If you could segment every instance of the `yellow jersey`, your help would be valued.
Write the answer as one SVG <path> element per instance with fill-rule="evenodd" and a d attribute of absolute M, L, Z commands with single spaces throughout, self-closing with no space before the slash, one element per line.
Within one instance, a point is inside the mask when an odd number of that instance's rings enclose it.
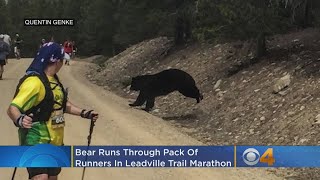
<path fill-rule="evenodd" d="M 63 110 L 54 110 L 50 118 L 47 122 L 46 120 L 38 122 L 33 123 L 32 128 L 27 130 L 28 129 L 19 129 L 19 137 L 21 145 L 33 145 L 47 143 L 55 145 L 63 145 L 64 129 L 65 123 L 63 114 Z M 36 76 L 31 76 L 26 78 L 24 82 L 20 85 L 19 92 L 10 104 L 18 108 L 21 112 L 25 112 L 31 108 L 39 104 L 44 99 L 46 90 L 44 85 L 40 79 Z M 64 97 L 63 88 L 59 86 L 58 81 L 53 77 L 47 76 L 53 93 L 55 102 L 54 109 L 61 109 L 63 102 Z"/>

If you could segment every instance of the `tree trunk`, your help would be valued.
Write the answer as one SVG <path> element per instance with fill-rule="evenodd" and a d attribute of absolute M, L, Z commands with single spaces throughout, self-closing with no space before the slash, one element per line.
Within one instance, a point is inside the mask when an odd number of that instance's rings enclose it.
<path fill-rule="evenodd" d="M 184 43 L 184 22 L 182 18 L 180 17 L 178 17 L 176 21 L 175 28 L 175 43 L 176 45 L 180 45 Z"/>
<path fill-rule="evenodd" d="M 264 32 L 262 32 L 260 33 L 259 34 L 257 38 L 256 54 L 257 59 L 258 58 L 263 57 L 265 54 L 266 56 L 266 36 Z"/>
<path fill-rule="evenodd" d="M 304 18 L 303 25 L 305 28 L 311 25 L 312 11 L 312 1 L 310 0 L 306 0 L 306 2 L 304 14 Z"/>

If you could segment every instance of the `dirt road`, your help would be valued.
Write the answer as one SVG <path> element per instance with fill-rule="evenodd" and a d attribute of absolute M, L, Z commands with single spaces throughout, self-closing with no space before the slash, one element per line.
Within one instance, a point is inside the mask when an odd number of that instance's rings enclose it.
<path fill-rule="evenodd" d="M 70 66 L 64 66 L 59 74 L 65 86 L 69 88 L 71 101 L 80 106 L 89 109 L 94 109 L 100 113 L 100 118 L 96 124 L 91 145 L 201 145 L 200 142 L 179 132 L 179 130 L 172 127 L 164 121 L 145 112 L 130 108 L 127 101 L 87 81 L 84 75 L 85 68 L 87 64 L 83 62 L 72 62 Z M 187 168 L 128 168 L 87 168 L 86 173 L 86 180 L 115 179 L 115 180 L 130 179 L 165 180 L 170 179 L 181 180 L 179 179 L 216 180 L 257 180 L 261 179 L 268 180 L 280 179 L 262 169 L 221 169 L 207 168 L 203 169 Z M 31 59 L 22 59 L 20 60 L 10 60 L 4 75 L 4 80 L 0 81 L 0 120 L 1 133 L 0 140 L 0 145 L 14 145 L 18 144 L 16 129 L 5 113 L 10 102 L 16 87 L 18 81 L 31 61 Z M 65 145 L 86 145 L 89 125 L 90 122 L 75 116 L 66 115 L 67 124 L 65 131 Z M 82 168 L 65 168 L 60 175 L 60 180 L 74 180 L 81 179 Z M 13 169 L 0 169 L 0 180 L 11 180 Z M 16 180 L 27 180 L 27 171 L 23 168 L 17 170 Z"/>

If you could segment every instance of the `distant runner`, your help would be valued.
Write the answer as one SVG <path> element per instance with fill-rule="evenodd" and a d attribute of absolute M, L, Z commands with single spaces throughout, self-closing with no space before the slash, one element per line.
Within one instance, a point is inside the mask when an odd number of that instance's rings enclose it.
<path fill-rule="evenodd" d="M 63 46 L 64 48 L 65 53 L 66 53 L 71 57 L 72 57 L 73 50 L 73 46 L 71 41 L 68 39 L 69 40 L 65 41 Z M 66 65 L 70 65 L 70 60 L 71 58 L 67 58 L 69 59 L 66 59 L 65 63 Z"/>
<path fill-rule="evenodd" d="M 17 59 L 20 59 L 21 58 L 21 54 L 20 49 L 21 51 L 21 45 L 22 41 L 18 33 L 16 33 L 16 38 L 14 42 L 15 42 L 14 52 Z"/>
<path fill-rule="evenodd" d="M 9 54 L 10 48 L 9 50 L 9 45 L 5 42 L 4 41 L 4 35 L 1 34 L 0 37 L 0 80 L 2 80 L 3 73 L 4 71 L 4 67 L 6 64 L 7 55 Z"/>
<path fill-rule="evenodd" d="M 42 48 L 45 43 L 46 43 L 45 39 L 42 39 L 40 44 L 39 48 Z"/>
<path fill-rule="evenodd" d="M 8 58 L 11 51 L 11 45 L 12 41 L 11 43 L 11 38 L 8 34 L 4 34 L 4 42 L 6 42 L 9 46 L 9 53 L 6 58 L 6 63 L 8 63 Z"/>
<path fill-rule="evenodd" d="M 73 42 L 72 40 L 73 49 L 73 53 L 72 57 L 73 59 L 76 55 L 77 51 L 77 47 L 74 40 Z"/>

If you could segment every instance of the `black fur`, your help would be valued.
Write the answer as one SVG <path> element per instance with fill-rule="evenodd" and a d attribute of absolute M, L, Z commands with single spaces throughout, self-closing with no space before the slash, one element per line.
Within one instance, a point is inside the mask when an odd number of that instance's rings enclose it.
<path fill-rule="evenodd" d="M 132 78 L 130 90 L 141 91 L 135 102 L 128 105 L 133 106 L 142 106 L 146 101 L 146 106 L 144 110 L 149 111 L 154 107 L 155 98 L 159 96 L 163 96 L 175 91 L 179 91 L 182 94 L 187 97 L 194 98 L 196 99 L 198 103 L 204 98 L 197 87 L 195 82 L 191 75 L 181 70 L 177 69 L 169 69 L 152 75 L 145 75 L 137 76 Z"/>

